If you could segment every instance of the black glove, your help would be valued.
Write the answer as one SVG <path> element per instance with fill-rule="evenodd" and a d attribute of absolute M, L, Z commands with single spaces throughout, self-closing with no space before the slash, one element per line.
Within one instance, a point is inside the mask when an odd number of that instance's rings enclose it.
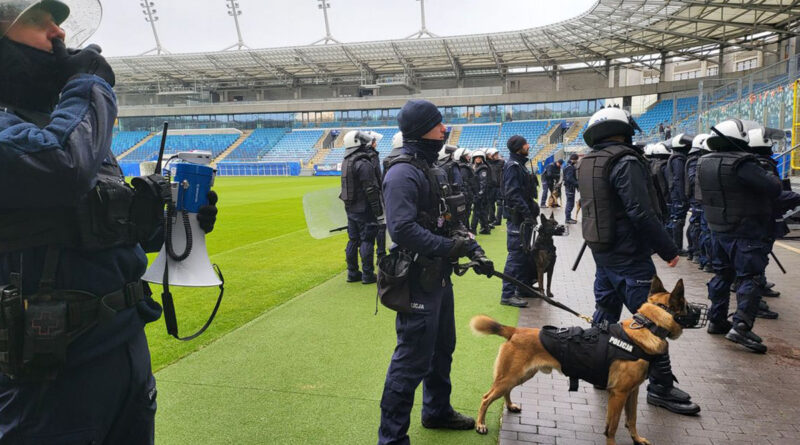
<path fill-rule="evenodd" d="M 215 191 L 209 191 L 208 195 L 207 195 L 209 203 L 200 207 L 198 211 L 197 218 L 200 227 L 206 234 L 213 231 L 218 211 L 216 204 L 219 199 Z"/>
<path fill-rule="evenodd" d="M 53 52 L 58 62 L 61 77 L 64 83 L 76 74 L 92 74 L 102 78 L 113 87 L 115 84 L 115 75 L 111 67 L 106 60 L 101 54 L 102 50 L 98 45 L 93 44 L 81 50 L 67 50 L 63 40 L 56 38 L 52 40 L 53 48 Z"/>
<path fill-rule="evenodd" d="M 452 259 L 456 259 L 468 256 L 469 245 L 470 239 L 466 237 L 460 236 L 456 236 L 451 239 L 455 242 L 448 253 L 448 257 Z"/>
<path fill-rule="evenodd" d="M 486 257 L 481 253 L 475 255 L 470 259 L 477 264 L 472 269 L 478 274 L 485 275 L 489 278 L 493 276 L 494 268 L 493 262 Z"/>

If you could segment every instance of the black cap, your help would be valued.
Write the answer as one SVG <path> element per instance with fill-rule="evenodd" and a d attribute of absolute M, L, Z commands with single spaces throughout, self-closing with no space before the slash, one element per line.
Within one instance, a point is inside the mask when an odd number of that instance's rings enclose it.
<path fill-rule="evenodd" d="M 575 153 L 571 154 L 569 159 L 572 161 L 580 159 L 578 158 L 580 157 L 576 154 Z"/>
<path fill-rule="evenodd" d="M 525 138 L 519 135 L 515 135 L 508 139 L 507 147 L 511 152 L 515 153 L 522 149 L 527 142 Z"/>

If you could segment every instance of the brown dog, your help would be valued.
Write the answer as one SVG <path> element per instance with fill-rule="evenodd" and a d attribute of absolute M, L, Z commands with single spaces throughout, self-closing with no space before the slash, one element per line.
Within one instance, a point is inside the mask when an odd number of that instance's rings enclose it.
<path fill-rule="evenodd" d="M 504 396 L 506 408 L 511 412 L 520 412 L 521 408 L 510 400 L 510 393 L 512 389 L 533 377 L 538 371 L 549 373 L 554 369 L 562 372 L 562 364 L 546 350 L 540 338 L 540 328 L 517 328 L 503 325 L 486 316 L 480 315 L 472 318 L 471 327 L 475 333 L 500 335 L 508 340 L 501 345 L 494 367 L 494 381 L 492 387 L 482 398 L 476 425 L 477 432 L 484 435 L 487 431 L 485 420 L 486 412 L 491 403 Z M 615 444 L 615 436 L 623 407 L 626 414 L 626 426 L 635 444 L 651 444 L 648 440 L 639 435 L 636 428 L 637 402 L 639 387 L 647 377 L 649 362 L 643 359 L 633 360 L 613 360 L 608 369 L 607 389 L 609 393 L 605 432 L 607 445 Z M 662 306 L 677 314 L 686 314 L 687 308 L 682 279 L 678 282 L 671 293 L 666 291 L 658 277 L 654 277 L 647 302 L 636 313 L 652 321 L 655 325 L 666 330 L 669 339 L 676 339 L 682 334 L 682 328 Z M 647 354 L 656 355 L 667 352 L 667 341 L 645 328 L 634 318 L 625 320 L 619 324 L 630 341 Z"/>

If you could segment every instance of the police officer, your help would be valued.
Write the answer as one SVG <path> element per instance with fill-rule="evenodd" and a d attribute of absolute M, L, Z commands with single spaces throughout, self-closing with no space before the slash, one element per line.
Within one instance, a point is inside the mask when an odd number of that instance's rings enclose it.
<path fill-rule="evenodd" d="M 408 278 L 412 311 L 408 313 L 398 312 L 396 320 L 397 344 L 387 374 L 381 402 L 381 419 L 378 444 L 409 444 L 407 435 L 416 387 L 423 381 L 422 425 L 427 428 L 440 428 L 466 430 L 474 428 L 474 420 L 455 411 L 450 403 L 451 384 L 450 371 L 455 342 L 454 300 L 451 279 L 451 262 L 468 255 L 477 264 L 476 271 L 488 274 L 493 273 L 493 266 L 475 241 L 465 236 L 469 234 L 460 224 L 454 232 L 441 213 L 440 190 L 448 186 L 444 174 L 432 167 L 444 142 L 445 129 L 440 112 L 434 104 L 423 100 L 410 100 L 397 117 L 404 139 L 403 155 L 394 160 L 386 173 L 383 190 L 389 232 L 398 249 L 404 249 L 426 260 L 414 262 Z"/>
<path fill-rule="evenodd" d="M 521 233 L 522 226 L 533 228 L 540 210 L 535 201 L 536 195 L 533 186 L 533 176 L 527 166 L 530 146 L 524 137 L 515 134 L 507 142 L 507 146 L 510 152 L 510 156 L 504 167 L 503 178 L 504 178 L 505 214 L 507 230 L 507 249 L 508 253 L 504 273 L 526 284 L 532 285 L 537 275 L 536 266 L 532 258 L 523 248 L 526 238 L 531 232 Z M 529 304 L 521 297 L 529 295 L 522 289 L 518 289 L 510 282 L 504 280 L 500 304 L 518 307 L 525 307 Z"/>
<path fill-rule="evenodd" d="M 446 173 L 449 184 L 455 193 L 462 193 L 463 189 L 463 185 L 461 177 L 460 169 L 457 162 L 453 158 L 454 153 L 459 149 L 457 147 L 450 145 L 445 145 L 439 153 L 438 160 L 436 165 Z"/>
<path fill-rule="evenodd" d="M 671 153 L 664 143 L 657 143 L 649 146 L 645 150 L 645 156 L 649 161 L 649 171 L 655 188 L 658 201 L 659 212 L 659 217 L 665 228 L 669 231 L 671 226 L 669 223 L 669 211 L 671 201 L 669 197 L 669 189 L 666 171 L 666 166 Z"/>
<path fill-rule="evenodd" d="M 470 227 L 470 219 L 475 201 L 475 199 L 477 184 L 473 168 L 470 162 L 470 151 L 464 148 L 460 148 L 454 153 L 453 157 L 458 163 L 462 180 L 463 188 L 463 192 L 465 196 L 467 207 L 464 224 L 466 227 Z"/>
<path fill-rule="evenodd" d="M 752 330 L 758 310 L 773 232 L 773 212 L 782 191 L 781 181 L 761 166 L 756 156 L 750 153 L 748 129 L 757 128 L 757 124 L 736 119 L 728 119 L 711 128 L 713 132 L 705 142 L 713 152 L 699 159 L 697 179 L 700 187 L 703 209 L 712 233 L 714 277 L 708 283 L 709 298 L 712 303 L 708 313 L 709 321 L 708 332 L 712 334 L 725 334 L 726 338 L 755 352 L 765 353 L 767 348 Z M 731 285 L 736 291 L 737 309 L 733 316 L 733 323 L 727 321 Z"/>
<path fill-rule="evenodd" d="M 493 198 L 491 208 L 489 215 L 490 219 L 490 223 L 494 226 L 499 226 L 502 222 L 503 206 L 504 200 L 503 193 L 503 172 L 505 161 L 501 156 L 498 150 L 494 148 L 487 149 L 487 161 L 492 171 L 492 178 Z"/>
<path fill-rule="evenodd" d="M 578 176 L 581 198 L 583 236 L 591 250 L 597 267 L 594 285 L 596 307 L 594 322 L 618 323 L 623 304 L 634 314 L 647 299 L 652 278 L 657 273 L 651 257 L 654 250 L 671 268 L 678 263 L 677 248 L 660 221 L 655 188 L 649 175 L 647 162 L 638 148 L 631 143 L 637 125 L 624 110 L 617 108 L 605 108 L 592 115 L 583 137 L 592 150 L 582 159 L 578 169 Z M 691 401 L 688 394 L 674 387 L 669 355 L 650 363 L 650 383 L 648 387 L 648 402 L 680 414 L 695 414 L 701 409 Z"/>
<path fill-rule="evenodd" d="M 402 155 L 403 139 L 402 132 L 398 132 L 393 135 L 392 141 L 392 149 L 388 155 L 384 159 L 382 163 L 383 167 L 383 177 L 385 177 L 385 174 L 388 169 L 388 166 L 392 159 L 394 159 L 401 155 Z"/>
<path fill-rule="evenodd" d="M 572 211 L 574 207 L 575 197 L 575 193 L 578 187 L 578 182 L 576 172 L 576 166 L 579 158 L 577 154 L 573 153 L 569 158 L 568 164 L 564 169 L 564 181 L 566 194 L 565 221 L 568 224 L 575 224 L 578 222 L 572 218 Z"/>
<path fill-rule="evenodd" d="M 163 239 L 163 226 L 153 225 L 145 231 L 144 222 L 159 223 L 131 213 L 125 204 L 132 194 L 110 149 L 117 106 L 113 89 L 115 75 L 95 44 L 81 50 L 66 50 L 63 23 L 69 18 L 87 39 L 95 30 L 82 26 L 81 18 L 99 18 L 100 3 L 83 2 L 73 19 L 66 1 L 9 1 L 0 1 L 0 188 L 0 287 L 2 291 L 2 341 L 0 359 L 0 435 L 3 443 L 89 443 L 140 444 L 153 443 L 156 393 L 144 325 L 159 318 L 161 309 L 140 280 L 148 263 L 144 251 L 158 251 Z M 213 229 L 217 207 L 209 204 L 198 212 L 199 225 L 207 232 Z M 96 195 L 115 196 L 113 207 Z M 129 230 L 136 223 L 141 223 L 135 237 Z M 34 329 L 42 321 L 49 329 Z M 154 212 L 163 216 L 163 205 Z M 20 341 L 18 350 L 13 339 Z"/>
<path fill-rule="evenodd" d="M 340 199 L 344 202 L 348 220 L 348 242 L 345 249 L 348 272 L 347 283 L 360 281 L 364 284 L 376 283 L 377 278 L 374 272 L 374 249 L 379 226 L 378 220 L 383 214 L 380 189 L 381 179 L 380 167 L 371 160 L 376 156 L 370 154 L 374 151 L 370 147 L 373 141 L 372 135 L 358 130 L 352 130 L 344 136 L 345 155 L 342 165 L 341 188 Z M 358 261 L 359 252 L 361 259 L 361 271 L 359 270 Z"/>
<path fill-rule="evenodd" d="M 699 159 L 706 151 L 703 149 L 704 143 L 708 136 L 707 134 L 699 134 L 693 138 L 692 147 L 688 153 L 685 167 L 686 171 L 684 176 L 685 180 L 685 192 L 690 207 L 691 213 L 687 230 L 687 254 L 688 260 L 693 261 L 699 264 L 704 255 L 700 244 L 701 230 L 702 208 L 699 201 L 696 186 L 696 178 L 697 164 Z"/>
<path fill-rule="evenodd" d="M 692 147 L 693 138 L 688 135 L 682 133 L 672 138 L 671 143 L 672 153 L 667 162 L 666 173 L 668 179 L 669 193 L 671 203 L 670 212 L 670 218 L 673 240 L 678 248 L 680 256 L 687 256 L 687 251 L 683 250 L 684 229 L 686 216 L 688 208 L 688 202 L 686 194 L 686 169 L 687 155 Z"/>
<path fill-rule="evenodd" d="M 546 167 L 542 177 L 542 193 L 540 206 L 546 209 L 548 196 L 555 190 L 556 184 L 559 183 L 561 174 L 561 168 L 564 160 L 560 159 L 555 162 L 550 164 Z M 553 205 L 557 207 L 557 204 Z"/>
<path fill-rule="evenodd" d="M 486 161 L 486 153 L 481 150 L 477 150 L 472 153 L 471 158 L 473 166 L 476 184 L 474 199 L 474 208 L 470 227 L 472 233 L 476 233 L 479 220 L 481 227 L 480 234 L 490 234 L 491 230 L 489 223 L 489 207 L 491 198 L 491 171 Z"/>
<path fill-rule="evenodd" d="M 371 162 L 378 178 L 382 181 L 383 175 L 381 165 L 380 155 L 377 148 L 378 143 L 382 140 L 383 136 L 382 134 L 371 131 L 367 133 L 373 137 L 372 143 L 370 145 L 371 150 L 369 152 Z M 386 225 L 384 221 L 379 220 L 378 229 L 376 236 L 376 264 L 379 264 L 382 258 L 386 256 Z"/>

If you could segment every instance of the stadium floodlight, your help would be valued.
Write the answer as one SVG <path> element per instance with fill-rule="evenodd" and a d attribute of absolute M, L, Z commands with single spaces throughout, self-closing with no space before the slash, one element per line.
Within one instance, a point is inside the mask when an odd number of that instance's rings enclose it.
<path fill-rule="evenodd" d="M 145 0 L 139 3 L 143 9 L 143 13 L 147 22 L 150 23 L 156 44 L 156 47 L 141 54 L 144 55 L 154 52 L 159 55 L 164 54 L 169 54 L 169 51 L 163 48 L 159 38 L 155 23 L 159 18 L 156 14 L 155 3 L 149 0 Z"/>
<path fill-rule="evenodd" d="M 326 36 L 312 43 L 313 46 L 320 43 L 324 44 L 333 43 L 342 43 L 337 40 L 331 35 L 328 16 L 327 9 L 330 8 L 330 3 L 326 0 L 316 0 L 319 4 L 317 8 L 323 10 L 325 24 Z"/>
<path fill-rule="evenodd" d="M 438 38 L 439 36 L 430 32 L 426 27 L 426 21 L 424 0 L 416 0 L 420 2 L 421 16 L 421 27 L 419 31 L 405 38 L 407 39 L 428 37 L 433 38 Z"/>
<path fill-rule="evenodd" d="M 245 48 L 250 49 L 250 47 L 245 44 L 243 40 L 239 21 L 239 17 L 242 13 L 238 0 L 225 0 L 228 11 L 227 12 L 229 16 L 233 17 L 234 20 L 238 38 L 238 42 L 222 50 L 225 51 L 235 48 L 238 50 Z"/>

